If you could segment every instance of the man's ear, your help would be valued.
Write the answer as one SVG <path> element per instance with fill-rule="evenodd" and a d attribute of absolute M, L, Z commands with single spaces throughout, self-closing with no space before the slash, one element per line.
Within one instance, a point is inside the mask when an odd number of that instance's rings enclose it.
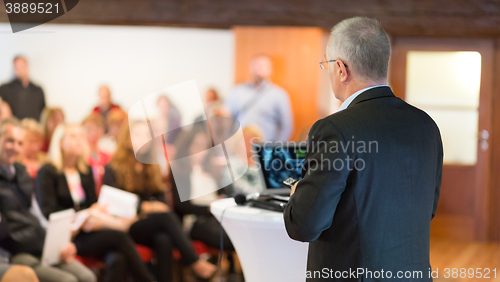
<path fill-rule="evenodd" d="M 347 68 L 343 62 L 339 60 L 338 59 L 335 63 L 337 64 L 339 70 L 340 76 L 340 81 L 342 82 L 346 82 L 348 80 L 350 73 L 349 73 Z"/>

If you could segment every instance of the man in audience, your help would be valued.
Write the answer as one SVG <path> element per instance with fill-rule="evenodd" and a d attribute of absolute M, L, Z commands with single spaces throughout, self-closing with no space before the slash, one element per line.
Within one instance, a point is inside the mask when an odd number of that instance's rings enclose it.
<path fill-rule="evenodd" d="M 106 121 L 108 113 L 113 109 L 117 109 L 121 108 L 117 105 L 112 103 L 111 94 L 109 88 L 106 86 L 101 86 L 99 89 L 98 93 L 99 99 L 98 105 L 93 109 L 93 113 L 96 113 L 101 115 L 104 121 Z M 105 132 L 106 134 L 108 130 L 108 126 L 106 123 L 105 125 Z"/>
<path fill-rule="evenodd" d="M 0 265 L 0 282 L 15 282 L 19 281 L 28 282 L 38 282 L 35 272 L 30 268 L 26 266 L 22 266 L 18 265 L 15 266 L 5 263 L 7 260 L 1 257 L 3 261 Z M 1 241 L 9 236 L 9 232 L 8 227 L 6 220 L 5 221 L 0 213 L 0 241 Z"/>
<path fill-rule="evenodd" d="M 41 282 L 96 282 L 96 277 L 92 272 L 74 259 L 77 250 L 73 243 L 68 244 L 60 253 L 60 263 L 53 266 L 42 266 L 40 258 L 43 248 L 45 237 L 45 231 L 36 217 L 30 211 L 33 188 L 33 182 L 23 165 L 16 162 L 22 145 L 24 132 L 19 123 L 16 119 L 7 119 L 0 122 L 0 212 L 7 223 L 9 235 L 0 242 L 0 246 L 10 252 L 13 256 L 11 263 L 29 266 L 34 270 Z"/>
<path fill-rule="evenodd" d="M 39 122 L 42 111 L 45 106 L 45 96 L 42 88 L 30 82 L 28 64 L 26 58 L 21 56 L 17 56 L 13 60 L 15 79 L 7 84 L 0 86 L 0 97 L 9 105 L 13 115 L 19 119 L 28 118 L 34 118 Z"/>
<path fill-rule="evenodd" d="M 263 131 L 264 139 L 270 141 L 287 141 L 292 133 L 293 123 L 293 119 L 290 100 L 287 92 L 283 89 L 270 81 L 270 77 L 272 72 L 272 64 L 271 59 L 267 56 L 260 55 L 252 59 L 250 67 L 252 78 L 250 82 L 244 83 L 236 86 L 226 101 L 226 105 L 230 110 L 234 118 L 240 122 L 242 127 L 252 124 L 259 126 Z"/>

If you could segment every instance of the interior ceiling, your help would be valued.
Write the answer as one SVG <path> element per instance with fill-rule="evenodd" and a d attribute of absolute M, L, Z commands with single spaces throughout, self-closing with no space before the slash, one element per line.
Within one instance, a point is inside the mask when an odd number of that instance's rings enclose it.
<path fill-rule="evenodd" d="M 177 26 L 219 28 L 230 28 L 237 25 L 286 26 L 313 26 L 328 29 L 341 20 L 352 16 L 367 16 L 379 19 L 387 31 L 392 35 L 419 36 L 482 37 L 500 36 L 500 0 L 352 0 L 348 1 L 330 0 L 199 0 L 82 0 L 72 11 L 51 22 L 58 23 L 127 25 Z M 1 9 L 0 22 L 8 22 L 6 11 Z"/>

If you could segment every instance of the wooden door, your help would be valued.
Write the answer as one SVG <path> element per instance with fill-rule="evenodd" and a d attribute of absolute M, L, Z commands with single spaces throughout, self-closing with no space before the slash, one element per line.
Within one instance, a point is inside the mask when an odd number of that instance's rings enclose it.
<path fill-rule="evenodd" d="M 440 199 L 436 216 L 431 225 L 431 236 L 450 239 L 477 240 L 487 240 L 492 226 L 492 220 L 489 207 L 489 196 L 493 193 L 489 186 L 491 149 L 489 145 L 489 136 L 492 132 L 492 119 L 493 55 L 494 46 L 492 40 L 408 38 L 394 38 L 390 75 L 390 83 L 396 95 L 404 99 L 408 100 L 406 95 L 409 90 L 407 85 L 410 54 L 421 54 L 417 52 L 434 52 L 438 55 L 453 52 L 478 52 L 480 56 L 480 73 L 479 100 L 477 110 L 477 148 L 464 148 L 464 150 L 477 150 L 475 162 L 465 164 L 449 162 L 444 165 Z M 444 67 L 432 62 L 426 65 L 422 73 L 438 70 L 437 82 L 447 74 L 438 72 Z M 470 66 L 468 59 L 461 64 L 456 66 L 467 73 Z M 425 106 L 429 109 L 447 111 L 447 105 Z M 459 131 L 464 125 L 457 121 L 454 125 Z M 479 74 L 471 69 L 469 73 L 471 77 Z M 457 138 L 456 143 L 463 141 Z M 447 149 L 445 144 L 445 155 Z"/>

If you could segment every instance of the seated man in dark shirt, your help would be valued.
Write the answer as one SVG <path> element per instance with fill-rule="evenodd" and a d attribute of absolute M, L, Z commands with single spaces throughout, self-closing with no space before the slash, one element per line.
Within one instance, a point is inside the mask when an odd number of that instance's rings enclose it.
<path fill-rule="evenodd" d="M 34 271 L 30 267 L 18 265 L 14 266 L 6 263 L 6 261 L 2 261 L 0 264 L 0 282 L 15 282 L 19 281 L 28 282 L 37 282 L 39 281 Z M 0 213 L 0 241 L 9 236 L 8 226 L 6 221 L 1 217 L 3 217 Z M 2 260 L 4 259 L 2 256 Z"/>
<path fill-rule="evenodd" d="M 28 73 L 28 64 L 26 58 L 18 56 L 13 59 L 15 79 L 8 83 L 0 86 L 0 97 L 9 105 L 13 115 L 19 119 L 30 118 L 40 121 L 40 117 L 42 112 L 45 107 L 45 97 L 42 88 L 32 83 L 29 78 Z"/>
<path fill-rule="evenodd" d="M 59 264 L 52 266 L 42 266 L 39 258 L 42 254 L 45 237 L 45 231 L 38 220 L 29 210 L 34 189 L 32 180 L 23 165 L 16 162 L 22 143 L 24 132 L 19 123 L 16 119 L 7 119 L 0 122 L 0 212 L 7 225 L 8 235 L 0 241 L 0 247 L 5 249 L 13 255 L 11 263 L 30 266 L 34 270 L 41 282 L 96 282 L 96 277 L 91 271 L 74 259 L 77 248 L 71 243 L 61 251 Z"/>

